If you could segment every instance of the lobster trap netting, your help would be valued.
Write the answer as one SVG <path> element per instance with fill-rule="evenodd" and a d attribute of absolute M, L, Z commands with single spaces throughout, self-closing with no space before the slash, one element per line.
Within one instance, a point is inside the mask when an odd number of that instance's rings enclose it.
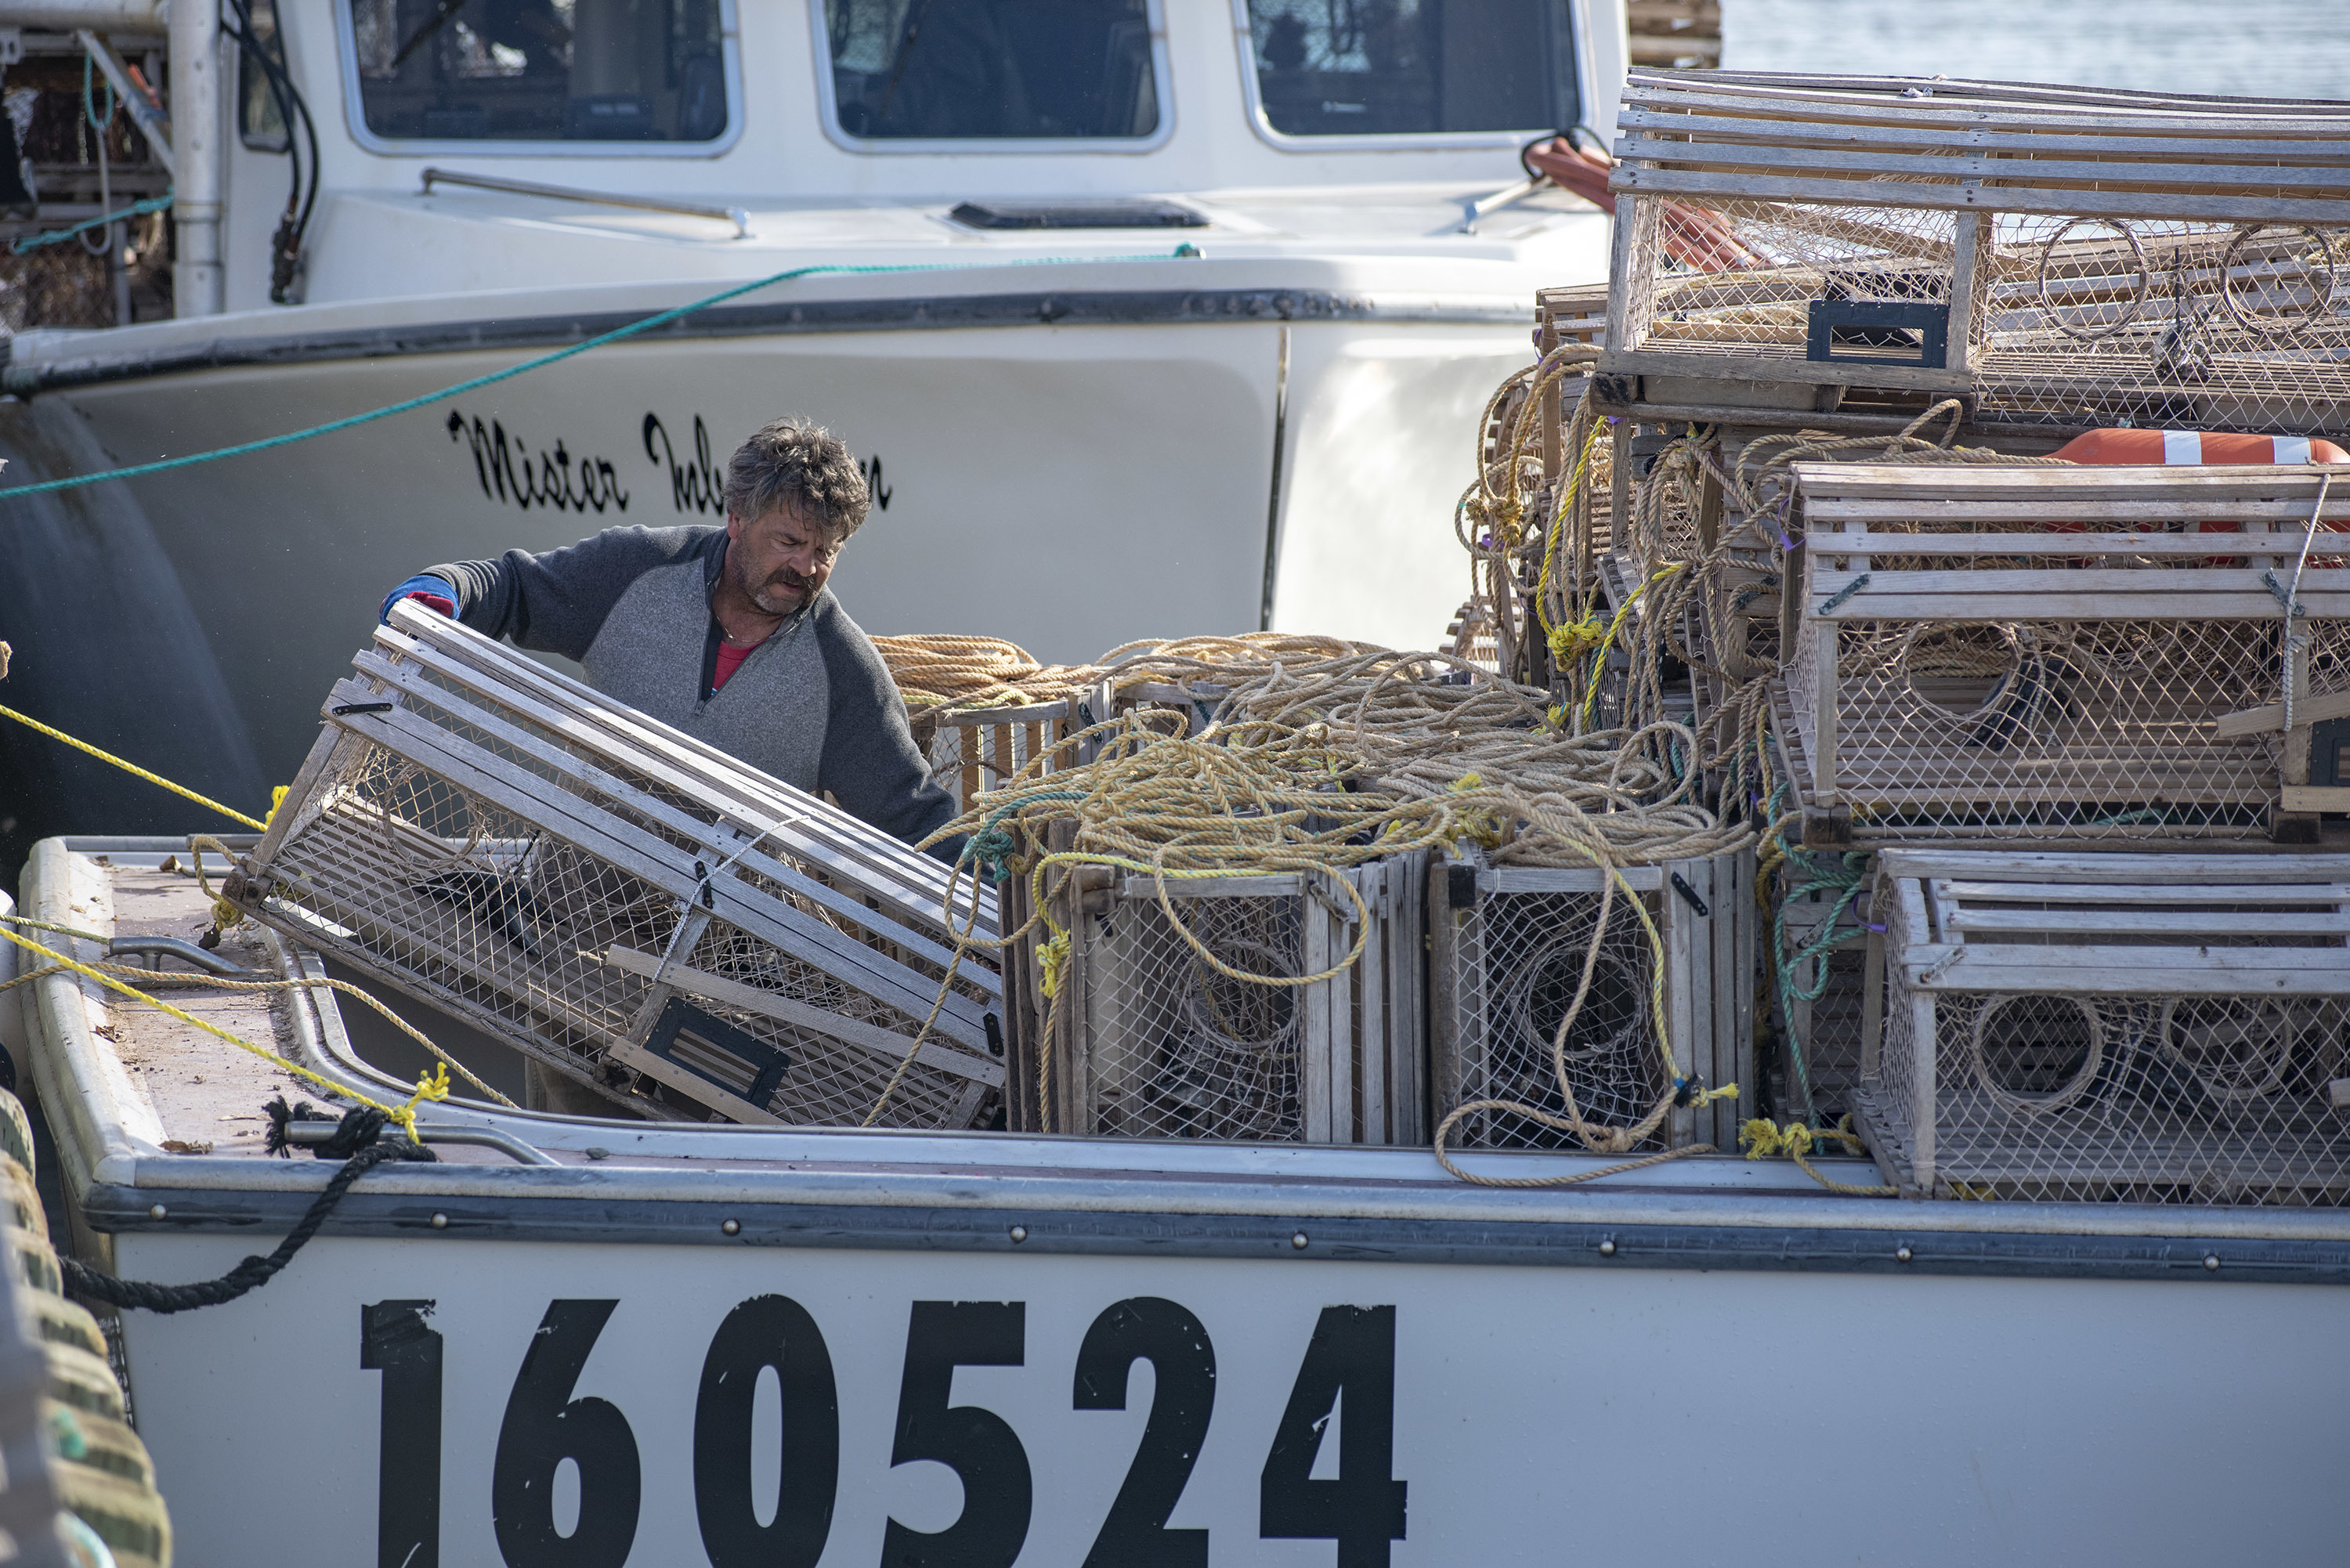
<path fill-rule="evenodd" d="M 1321 1143 L 1418 1143 L 1426 1134 L 1427 1069 L 1422 988 L 1425 867 L 1421 856 L 1405 855 L 1342 869 L 1167 881 L 1132 875 L 1079 898 L 1049 1033 L 1058 1044 L 1051 1069 L 1056 1129 L 1107 1136 Z"/>
<path fill-rule="evenodd" d="M 535 691 L 494 673 L 512 654 L 440 618 L 400 617 L 358 660 L 364 678 L 338 687 L 335 716 L 243 877 L 244 907 L 265 922 L 476 1023 L 541 1062 L 622 1102 L 658 1101 L 698 1115 L 743 1101 L 754 1116 L 801 1124 L 863 1120 L 909 1127 L 965 1126 L 980 1107 L 974 1082 L 1000 1079 L 983 1024 L 1001 983 L 977 950 L 957 955 L 938 898 L 945 868 L 916 861 L 903 847 L 816 800 L 730 763 L 713 774 L 649 720 L 572 696 L 550 676 Z M 883 1093 L 935 1007 L 927 1042 L 883 1105 Z M 448 648 L 476 657 L 490 671 L 437 657 Z"/>
<path fill-rule="evenodd" d="M 2332 223 L 2224 223 L 2008 214 L 1999 220 L 1986 270 L 1987 288 L 1973 369 L 1980 412 L 1988 417 L 2062 424 L 2166 426 L 2308 435 L 2344 428 L 2350 400 L 2350 227 Z"/>
<path fill-rule="evenodd" d="M 1627 347 L 1651 353 L 1731 358 L 1750 361 L 1750 373 L 1768 379 L 1768 360 L 1804 360 L 1810 348 L 1814 302 L 1939 306 L 1948 316 L 1959 215 L 1948 211 L 1682 197 L 1637 202 L 1631 238 Z M 1884 361 L 1939 369 L 1942 345 L 1926 327 L 1879 326 L 1835 328 L 1832 344 Z"/>
<path fill-rule="evenodd" d="M 1920 1000 L 1898 982 L 1886 1018 L 1880 1075 L 1863 1089 L 1877 1154 L 1912 1184 L 1935 1195 L 2014 1200 L 2338 1205 L 2350 1200 L 2350 1116 L 2331 1101 L 2328 1085 L 2341 1077 L 2350 1037 L 2350 1003 L 2338 996 L 2038 994 L 1940 991 Z"/>
<path fill-rule="evenodd" d="M 2279 622 L 2208 619 L 1956 622 L 1804 618 L 1784 679 L 1794 738 L 1814 800 L 1846 804 L 1872 832 L 1935 836 L 2060 830 L 2068 836 L 2252 836 L 2263 832 L 2281 784 L 2277 734 L 2218 735 L 2219 718 L 2280 701 L 2285 635 Z M 2309 639 L 2306 696 L 2350 691 L 2350 637 L 2340 621 L 2301 621 Z"/>
<path fill-rule="evenodd" d="M 1303 1105 L 1308 1013 L 1327 1011 L 1327 999 L 1309 997 L 1310 986 L 1263 984 L 1223 971 L 1182 939 L 1155 898 L 1119 898 L 1107 916 L 1086 919 L 1072 935 L 1071 973 L 1076 978 L 1079 1039 L 1066 1130 L 1120 1137 L 1295 1142 L 1304 1137 Z M 1229 971 L 1295 980 L 1327 965 L 1307 963 L 1307 898 L 1297 894 L 1170 898 L 1191 936 Z"/>
<path fill-rule="evenodd" d="M 1658 1033 L 1652 987 L 1658 982 L 1656 949 L 1628 899 L 1642 898 L 1652 923 L 1665 913 L 1657 894 L 1617 895 L 1603 930 L 1599 891 L 1489 892 L 1466 909 L 1437 912 L 1440 933 L 1432 947 L 1436 1085 L 1440 1112 L 1483 1100 L 1513 1101 L 1568 1124 L 1576 1116 L 1596 1128 L 1629 1127 L 1641 1122 L 1673 1087 Z M 1448 1139 L 1455 1147 L 1582 1150 L 1576 1133 L 1507 1109 L 1474 1111 L 1455 1123 Z M 1664 1147 L 1661 1130 L 1635 1146 L 1645 1150 Z M 1560 1026 L 1572 1009 L 1575 1014 L 1561 1042 Z"/>

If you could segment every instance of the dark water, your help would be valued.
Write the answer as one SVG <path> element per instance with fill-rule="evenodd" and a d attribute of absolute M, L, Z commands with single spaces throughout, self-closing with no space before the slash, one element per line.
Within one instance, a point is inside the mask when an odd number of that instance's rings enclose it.
<path fill-rule="evenodd" d="M 1723 0 L 1724 67 L 1731 69 L 1935 75 L 2107 87 L 2192 94 L 2350 99 L 2350 5 L 2342 0 Z"/>

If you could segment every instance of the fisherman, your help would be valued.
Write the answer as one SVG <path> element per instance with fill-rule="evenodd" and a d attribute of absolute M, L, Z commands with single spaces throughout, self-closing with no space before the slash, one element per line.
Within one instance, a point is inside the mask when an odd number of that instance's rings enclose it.
<path fill-rule="evenodd" d="M 512 550 L 496 559 L 437 566 L 400 584 L 382 601 L 383 618 L 400 599 L 414 599 L 483 633 L 578 661 L 595 688 L 805 791 L 827 794 L 852 815 L 908 843 L 918 842 L 953 816 L 951 798 L 931 775 L 912 737 L 903 701 L 878 650 L 826 586 L 843 546 L 866 518 L 870 502 L 861 469 L 840 439 L 801 419 L 782 419 L 757 431 L 732 455 L 724 490 L 725 526 L 618 527 L 544 555 Z M 951 860 L 961 845 L 951 840 L 932 852 Z"/>

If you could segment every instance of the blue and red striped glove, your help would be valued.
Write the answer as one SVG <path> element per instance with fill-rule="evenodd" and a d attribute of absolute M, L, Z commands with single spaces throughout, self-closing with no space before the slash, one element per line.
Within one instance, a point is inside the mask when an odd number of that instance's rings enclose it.
<path fill-rule="evenodd" d="M 404 599 L 416 599 L 442 615 L 453 618 L 456 613 L 455 587 L 445 579 L 431 575 L 419 575 L 405 580 L 386 596 L 380 609 L 380 624 L 387 622 L 393 604 Z"/>

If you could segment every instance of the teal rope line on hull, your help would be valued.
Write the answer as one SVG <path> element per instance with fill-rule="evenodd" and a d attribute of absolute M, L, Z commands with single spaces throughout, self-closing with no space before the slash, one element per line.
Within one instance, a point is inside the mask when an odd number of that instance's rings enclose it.
<path fill-rule="evenodd" d="M 789 269 L 657 314 L 501 371 L 478 377 L 431 393 L 304 430 L 197 453 L 69 478 L 0 489 L 0 500 L 67 490 L 108 481 L 140 477 L 286 446 L 407 412 L 500 383 L 652 329 L 737 297 L 784 283 L 816 275 L 869 275 L 966 270 L 987 267 L 1082 265 L 1094 262 L 1138 262 L 1197 257 L 1198 249 L 1186 244 L 1165 254 L 1034 258 L 981 263 L 873 265 L 822 264 Z"/>

